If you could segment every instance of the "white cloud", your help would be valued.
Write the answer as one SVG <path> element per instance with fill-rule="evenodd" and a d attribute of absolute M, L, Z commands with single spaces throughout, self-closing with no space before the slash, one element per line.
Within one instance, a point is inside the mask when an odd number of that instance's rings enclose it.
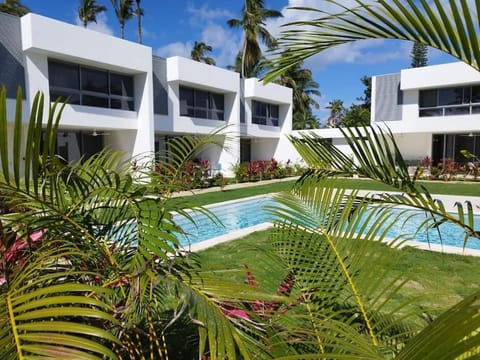
<path fill-rule="evenodd" d="M 337 46 L 336 46 L 310 58 L 306 61 L 306 65 L 314 71 L 325 67 L 332 64 L 345 63 L 368 64 L 374 64 L 383 63 L 388 61 L 408 58 L 408 53 L 403 46 L 398 47 L 386 46 L 384 40 L 362 40 Z M 289 4 L 282 11 L 284 17 L 272 20 L 267 22 L 267 27 L 271 34 L 277 37 L 287 28 L 282 26 L 290 22 L 311 20 L 323 16 L 320 12 L 289 9 L 287 7 L 312 7 L 330 13 L 342 11 L 339 7 L 328 2 L 322 2 L 320 3 L 316 0 L 289 0 Z M 347 8 L 353 8 L 357 3 L 353 0 L 346 0 L 341 3 Z M 365 3 L 372 1 L 370 0 Z"/>
<path fill-rule="evenodd" d="M 193 43 L 189 42 L 174 42 L 161 47 L 154 52 L 158 55 L 162 57 L 181 56 L 189 58 L 190 57 L 190 53 L 193 46 Z"/>
<path fill-rule="evenodd" d="M 196 7 L 190 2 L 186 11 L 191 15 L 189 21 L 190 25 L 196 28 L 198 27 L 202 29 L 191 41 L 170 43 L 158 49 L 155 53 L 164 57 L 173 56 L 179 56 L 190 57 L 190 53 L 193 46 L 193 41 L 201 41 L 213 47 L 213 52 L 205 54 L 215 59 L 217 66 L 224 67 L 234 64 L 236 56 L 241 46 L 241 36 L 238 31 L 231 30 L 226 25 L 226 20 L 234 16 L 228 10 L 217 8 L 213 9 L 204 4 L 200 7 Z"/>
<path fill-rule="evenodd" d="M 219 25 L 211 23 L 206 26 L 202 32 L 201 40 L 207 44 L 212 46 L 214 51 L 211 56 L 215 58 L 217 65 L 224 67 L 228 65 L 233 65 L 235 62 L 235 58 L 241 46 L 241 41 L 240 36 L 236 35 L 227 29 Z"/>
<path fill-rule="evenodd" d="M 189 21 L 192 26 L 197 26 L 201 27 L 207 22 L 211 22 L 217 20 L 225 20 L 234 17 L 230 11 L 226 9 L 216 8 L 211 8 L 206 4 L 204 4 L 200 7 L 196 7 L 190 2 L 187 7 L 186 11 L 191 15 Z"/>
<path fill-rule="evenodd" d="M 97 14 L 97 22 L 92 22 L 87 25 L 88 29 L 103 33 L 108 35 L 112 35 L 114 34 L 114 30 L 108 25 L 108 20 L 107 16 L 104 12 Z M 76 16 L 75 21 L 76 25 L 83 26 L 83 25 L 78 16 Z"/>

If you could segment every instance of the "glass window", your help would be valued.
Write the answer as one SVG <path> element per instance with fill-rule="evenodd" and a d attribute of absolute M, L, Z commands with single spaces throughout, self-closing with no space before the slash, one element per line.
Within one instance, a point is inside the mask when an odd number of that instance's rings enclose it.
<path fill-rule="evenodd" d="M 56 62 L 49 62 L 48 72 L 49 78 L 50 87 L 58 87 L 72 89 L 79 89 L 79 69 L 78 65 L 74 65 Z"/>
<path fill-rule="evenodd" d="M 51 101 L 55 101 L 59 97 L 64 101 L 68 99 L 69 104 L 103 107 L 127 110 L 134 110 L 134 101 L 133 76 L 117 74 L 113 74 L 108 71 L 104 70 L 83 67 L 78 65 L 59 62 L 49 60 L 48 65 L 49 70 L 50 96 Z"/>
<path fill-rule="evenodd" d="M 196 108 L 205 109 L 205 110 L 208 109 L 209 105 L 209 96 L 208 92 L 200 91 L 199 90 L 195 90 L 195 106 Z"/>
<path fill-rule="evenodd" d="M 463 88 L 448 88 L 446 89 L 439 89 L 438 92 L 439 96 L 438 105 L 442 106 L 447 105 L 453 105 L 462 104 L 463 98 Z"/>
<path fill-rule="evenodd" d="M 471 90 L 471 102 L 474 103 L 480 103 L 480 86 L 473 86 Z"/>
<path fill-rule="evenodd" d="M 180 86 L 179 92 L 180 106 L 180 115 L 201 118 L 216 120 L 224 120 L 224 94 L 219 94 L 211 93 L 207 91 Z"/>
<path fill-rule="evenodd" d="M 437 106 L 437 90 L 424 90 L 420 91 L 419 105 L 421 108 L 426 107 L 433 107 Z"/>
<path fill-rule="evenodd" d="M 110 107 L 113 109 L 130 110 L 130 111 L 134 110 L 134 104 L 133 100 L 121 99 L 112 98 L 110 101 Z"/>
<path fill-rule="evenodd" d="M 51 90 L 50 93 L 50 101 L 55 102 L 58 98 L 60 102 L 65 102 L 65 100 L 68 104 L 79 105 L 80 103 L 80 94 L 77 92 L 68 91 L 56 90 Z"/>
<path fill-rule="evenodd" d="M 470 107 L 468 106 L 460 106 L 458 107 L 447 107 L 446 106 L 444 115 L 462 115 L 469 114 L 470 112 Z"/>
<path fill-rule="evenodd" d="M 261 125 L 278 126 L 279 122 L 279 105 L 269 104 L 257 101 L 252 101 L 252 123 Z"/>
<path fill-rule="evenodd" d="M 110 93 L 114 95 L 118 95 L 128 97 L 133 97 L 133 78 L 129 76 L 117 74 L 110 74 Z"/>
<path fill-rule="evenodd" d="M 81 73 L 82 77 L 82 90 L 105 93 L 108 94 L 109 90 L 108 83 L 108 74 L 106 71 L 102 71 L 90 69 L 83 68 Z"/>
<path fill-rule="evenodd" d="M 82 98 L 82 105 L 98 107 L 103 107 L 107 108 L 109 107 L 108 98 L 106 97 L 99 97 L 88 95 L 83 95 Z"/>
<path fill-rule="evenodd" d="M 432 108 L 430 109 L 420 109 L 419 114 L 420 117 L 427 117 L 438 116 L 442 116 L 443 114 L 443 108 Z"/>

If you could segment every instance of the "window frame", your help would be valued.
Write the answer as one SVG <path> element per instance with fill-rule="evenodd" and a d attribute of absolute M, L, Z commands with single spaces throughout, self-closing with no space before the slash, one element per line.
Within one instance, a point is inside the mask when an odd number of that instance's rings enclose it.
<path fill-rule="evenodd" d="M 442 88 L 426 89 L 419 91 L 418 99 L 419 117 L 428 117 L 441 116 L 439 117 L 462 115 L 470 115 L 478 113 L 480 102 L 480 95 L 475 97 L 475 88 L 480 94 L 480 85 L 478 84 L 468 86 L 446 87 Z M 442 99 L 445 101 L 451 97 L 447 96 L 449 91 L 450 93 L 461 92 L 456 101 L 442 103 Z M 426 105 L 424 100 L 430 100 Z M 477 101 L 473 100 L 477 97 Z"/>
<path fill-rule="evenodd" d="M 182 116 L 219 121 L 225 121 L 225 96 L 224 94 L 182 85 L 179 85 L 179 98 L 180 116 Z M 218 108 L 219 103 L 213 100 L 214 98 L 219 96 L 222 98 L 221 104 L 221 108 Z M 187 92 L 191 94 L 191 99 L 187 99 L 183 98 L 182 94 L 186 94 Z M 206 104 L 199 104 L 199 99 L 201 95 Z M 216 117 L 212 115 L 216 113 Z"/>
<path fill-rule="evenodd" d="M 280 117 L 280 106 L 277 104 L 268 103 L 256 100 L 252 100 L 252 113 L 251 118 L 252 124 L 279 127 Z M 257 113 L 258 106 L 265 108 L 265 115 Z M 277 114 L 276 117 L 272 115 L 274 108 Z"/>
<path fill-rule="evenodd" d="M 61 61 L 54 59 L 48 59 L 49 77 L 49 91 L 51 101 L 55 101 L 59 96 L 67 98 L 71 96 L 76 100 L 70 104 L 77 105 L 97 107 L 127 111 L 135 111 L 134 84 L 134 79 L 133 75 L 124 74 L 108 70 Z M 76 69 L 78 80 L 78 88 L 51 85 L 52 79 L 52 73 L 54 65 L 68 66 Z M 88 71 L 104 73 L 106 76 L 106 91 L 98 91 L 85 88 L 83 81 L 83 73 Z M 126 95 L 120 95 L 112 93 L 111 80 L 112 76 L 118 76 L 130 79 L 131 84 Z M 95 98 L 102 99 L 106 102 L 102 105 L 98 104 L 87 103 L 86 99 L 93 99 Z M 126 104 L 125 108 L 112 105 L 117 102 L 121 104 Z"/>

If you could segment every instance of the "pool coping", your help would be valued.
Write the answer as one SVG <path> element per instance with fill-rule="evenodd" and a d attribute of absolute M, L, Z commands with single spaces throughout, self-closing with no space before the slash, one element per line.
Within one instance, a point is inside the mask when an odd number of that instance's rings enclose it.
<path fill-rule="evenodd" d="M 184 247 L 186 251 L 193 252 L 201 251 L 219 244 L 239 239 L 252 233 L 258 231 L 264 231 L 274 226 L 269 221 L 246 228 L 232 231 L 232 232 L 193 244 L 189 244 Z M 474 249 L 438 244 L 426 243 L 418 241 L 405 240 L 399 248 L 410 247 L 417 249 L 452 254 L 472 256 L 480 257 L 480 249 Z M 442 201 L 447 209 L 450 206 L 455 209 L 454 204 L 459 201 L 464 202 L 468 200 L 474 203 L 474 215 L 480 215 L 480 197 L 437 194 L 431 194 L 434 198 Z M 259 195 L 205 205 L 205 208 L 215 207 L 257 198 L 274 197 L 276 193 L 270 193 Z M 384 191 L 380 192 L 361 190 L 358 193 L 364 195 L 368 194 L 387 193 Z M 387 243 L 393 240 L 388 238 L 384 240 Z M 390 193 L 402 194 L 397 192 L 387 192 Z"/>

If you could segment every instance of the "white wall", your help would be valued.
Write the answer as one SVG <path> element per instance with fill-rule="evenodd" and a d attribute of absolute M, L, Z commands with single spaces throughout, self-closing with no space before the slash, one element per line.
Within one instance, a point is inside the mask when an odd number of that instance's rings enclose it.
<path fill-rule="evenodd" d="M 128 111 L 95 107 L 72 105 L 66 105 L 60 124 L 61 128 L 67 129 L 100 130 L 108 130 L 112 133 L 116 130 L 134 130 L 123 134 L 123 142 L 114 142 L 123 150 L 130 154 L 135 155 L 152 151 L 154 146 L 153 137 L 153 94 L 152 71 L 152 55 L 151 48 L 86 29 L 30 13 L 21 18 L 22 34 L 22 47 L 24 51 L 25 62 L 27 103 L 30 107 L 36 91 L 42 91 L 48 104 L 49 100 L 48 58 L 95 67 L 100 69 L 113 71 L 130 75 L 134 77 L 135 111 Z M 45 120 L 49 109 L 45 108 Z M 125 138 L 127 133 L 130 138 Z"/>

